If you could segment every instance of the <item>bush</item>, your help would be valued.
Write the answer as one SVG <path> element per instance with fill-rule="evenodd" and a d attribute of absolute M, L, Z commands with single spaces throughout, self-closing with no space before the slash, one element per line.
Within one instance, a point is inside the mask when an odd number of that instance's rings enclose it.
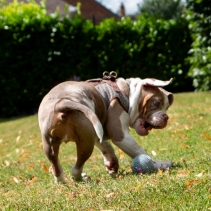
<path fill-rule="evenodd" d="M 186 18 L 190 23 L 189 27 L 192 35 L 193 41 L 192 47 L 190 51 L 190 56 L 189 58 L 191 66 L 189 74 L 193 79 L 193 85 L 197 91 L 206 91 L 211 89 L 211 33 L 210 35 L 211 27 L 211 6 L 210 1 L 204 0 L 199 1 L 193 0 L 189 0 L 188 3 L 189 12 L 187 14 Z"/>
<path fill-rule="evenodd" d="M 81 79 L 84 80 L 91 78 L 101 77 L 104 71 L 117 71 L 120 77 L 153 77 L 166 80 L 172 77 L 175 79 L 172 85 L 168 87 L 170 91 L 178 92 L 181 91 L 188 91 L 193 88 L 187 85 L 192 81 L 187 76 L 189 65 L 186 61 L 187 53 L 190 47 L 191 41 L 187 21 L 183 19 L 176 21 L 171 20 L 169 21 L 157 20 L 144 16 L 140 16 L 138 20 L 133 22 L 128 18 L 116 22 L 112 19 L 105 20 L 100 25 L 95 27 L 90 21 L 82 19 L 79 15 L 71 19 L 67 17 L 60 18 L 59 14 L 46 15 L 45 5 L 37 5 L 34 1 L 28 4 L 20 3 L 16 1 L 0 9 L 0 91 L 1 99 L 0 116 L 4 117 L 31 113 L 37 111 L 40 102 L 43 97 L 52 87 L 61 82 L 69 79 L 72 74 L 80 75 Z"/>
<path fill-rule="evenodd" d="M 170 88 L 173 92 L 189 91 L 193 90 L 192 81 L 187 75 L 190 66 L 186 59 L 188 55 L 188 51 L 192 42 L 188 28 L 188 22 L 183 19 L 166 21 L 162 20 L 158 20 L 145 16 L 140 16 L 138 20 L 132 23 L 128 17 L 119 22 L 115 22 L 114 20 L 107 20 L 101 23 L 98 27 L 98 50 L 99 52 L 98 57 L 99 65 L 102 70 L 117 71 L 121 76 L 128 77 L 139 77 L 143 78 L 150 77 L 161 78 L 159 79 L 167 80 L 173 77 L 174 81 Z"/>
<path fill-rule="evenodd" d="M 87 42 L 90 38 L 89 29 L 90 24 L 79 17 L 71 20 L 64 18 L 60 20 L 58 14 L 53 14 L 52 16 L 46 15 L 46 10 L 33 2 L 27 4 L 14 2 L 0 10 L 0 32 L 1 36 L 0 43 L 0 89 L 1 101 L 0 116 L 8 116 L 19 115 L 27 113 L 36 112 L 40 102 L 43 97 L 48 91 L 52 87 L 60 82 L 70 78 L 71 73 L 83 70 L 80 66 L 82 62 L 86 66 L 90 67 L 90 62 L 91 56 L 86 59 L 89 54 L 92 43 L 91 41 Z M 90 68 L 87 72 L 90 74 Z"/>

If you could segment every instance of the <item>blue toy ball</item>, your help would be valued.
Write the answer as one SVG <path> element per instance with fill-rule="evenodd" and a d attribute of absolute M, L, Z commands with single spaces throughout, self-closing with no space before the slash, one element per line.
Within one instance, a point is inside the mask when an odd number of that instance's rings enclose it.
<path fill-rule="evenodd" d="M 154 171 L 155 171 L 154 165 L 152 160 L 148 155 L 142 154 L 137 156 L 133 159 L 132 164 L 132 171 L 135 173 L 149 174 L 150 173 Z"/>

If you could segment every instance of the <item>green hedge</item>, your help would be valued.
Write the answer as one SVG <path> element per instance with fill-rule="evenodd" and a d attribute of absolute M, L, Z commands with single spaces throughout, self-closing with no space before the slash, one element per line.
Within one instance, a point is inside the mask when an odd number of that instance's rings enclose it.
<path fill-rule="evenodd" d="M 172 85 L 168 87 L 169 90 L 176 92 L 192 90 L 191 81 L 187 76 L 189 65 L 186 61 L 188 51 L 192 42 L 188 28 L 188 22 L 182 18 L 178 22 L 172 21 L 155 20 L 145 16 L 140 16 L 138 20 L 133 22 L 128 18 L 116 22 L 112 19 L 105 20 L 100 25 L 95 26 L 90 22 L 81 18 L 80 16 L 70 19 L 66 17 L 60 18 L 58 14 L 46 15 L 46 11 L 44 6 L 40 6 L 35 3 L 26 4 L 14 2 L 0 10 L 0 93 L 1 99 L 0 116 L 3 117 L 26 114 L 36 112 L 40 102 L 44 95 L 54 86 L 60 82 L 70 79 L 71 74 L 80 75 L 82 80 L 90 78 L 94 78 L 102 76 L 102 71 L 117 71 L 120 77 L 138 77 L 142 78 L 151 77 L 157 78 L 165 80 L 173 77 L 174 81 Z"/>
<path fill-rule="evenodd" d="M 197 1 L 199 0 L 188 0 L 188 6 L 189 12 L 185 15 L 189 23 L 190 30 L 193 40 L 192 46 L 189 52 L 190 56 L 189 58 L 191 66 L 189 74 L 193 79 L 193 84 L 196 91 L 206 91 L 211 90 L 211 32 L 211 1 L 203 0 Z"/>
<path fill-rule="evenodd" d="M 102 70 L 115 70 L 119 72 L 121 76 L 130 77 L 142 77 L 140 78 L 153 77 L 166 80 L 173 77 L 174 81 L 170 88 L 174 92 L 188 91 L 192 90 L 192 81 L 187 75 L 190 66 L 186 59 L 188 55 L 188 51 L 192 42 L 188 28 L 188 22 L 183 19 L 177 21 L 171 20 L 170 21 L 158 20 L 145 16 L 140 16 L 138 20 L 132 23 L 129 18 L 121 21 L 117 23 L 112 20 L 103 21 L 99 27 L 97 27 L 98 33 L 98 44 L 100 52 L 98 56 L 99 65 Z"/>

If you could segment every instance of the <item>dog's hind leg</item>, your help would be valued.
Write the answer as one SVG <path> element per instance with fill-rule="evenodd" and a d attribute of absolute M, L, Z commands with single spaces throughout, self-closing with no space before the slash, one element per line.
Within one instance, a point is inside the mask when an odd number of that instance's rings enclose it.
<path fill-rule="evenodd" d="M 55 180 L 56 183 L 63 182 L 61 183 L 65 183 L 65 179 L 62 167 L 61 167 L 58 156 L 59 153 L 60 141 L 56 140 L 52 138 L 49 138 L 49 141 L 45 141 L 47 140 L 43 139 L 43 145 L 44 151 L 47 157 L 51 163 L 52 165 L 52 172 L 54 176 Z"/>
<path fill-rule="evenodd" d="M 99 139 L 90 120 L 88 120 L 84 114 L 80 112 L 74 112 L 71 118 L 74 119 L 75 128 L 74 131 L 75 131 L 74 142 L 76 143 L 77 151 L 77 159 L 75 164 L 72 169 L 72 176 L 74 180 L 79 181 L 84 179 L 81 174 L 82 174 L 83 167 L 85 163 L 91 155 L 93 151 L 95 141 L 99 140 Z"/>
<path fill-rule="evenodd" d="M 111 144 L 108 140 L 103 140 L 102 144 L 101 142 L 100 144 L 99 141 L 97 141 L 95 142 L 95 146 L 100 150 L 104 158 L 104 163 L 106 167 L 107 172 L 110 174 L 117 173 L 118 171 L 119 166 L 118 159 L 115 154 L 115 152 Z"/>
<path fill-rule="evenodd" d="M 84 141 L 80 140 L 79 142 L 76 142 L 77 150 L 77 160 L 75 164 L 72 169 L 72 176 L 73 180 L 79 181 L 84 179 L 82 175 L 82 173 L 83 167 L 85 163 L 91 155 L 93 151 L 94 147 L 94 143 L 90 143 L 93 141 L 92 140 L 88 140 Z M 84 144 L 88 142 L 89 142 L 89 144 Z"/>

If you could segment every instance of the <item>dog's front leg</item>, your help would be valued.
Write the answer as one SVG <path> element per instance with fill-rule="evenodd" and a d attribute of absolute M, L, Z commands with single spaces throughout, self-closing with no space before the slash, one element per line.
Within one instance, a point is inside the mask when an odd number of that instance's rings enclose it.
<path fill-rule="evenodd" d="M 118 100 L 113 100 L 110 105 L 108 109 L 108 113 L 107 122 L 106 127 L 107 125 L 107 131 L 114 144 L 117 146 L 124 152 L 132 158 L 134 158 L 138 155 L 143 154 L 147 154 L 147 152 L 143 150 L 129 133 L 129 123 L 130 119 L 129 116 L 123 109 L 119 103 Z M 172 167 L 173 163 L 170 161 L 165 161 L 153 160 L 155 170 L 159 170 L 160 169 L 164 170 L 168 168 Z"/>
<path fill-rule="evenodd" d="M 143 154 L 147 154 L 137 143 L 134 139 L 129 133 L 129 123 L 130 119 L 129 116 L 124 110 L 119 103 L 117 99 L 114 99 L 111 103 L 108 109 L 107 123 L 106 124 L 107 131 L 114 144 L 117 146 L 124 152 L 132 158 L 134 158 L 138 155 Z"/>
<path fill-rule="evenodd" d="M 103 140 L 103 142 L 101 143 L 98 141 L 95 142 L 95 146 L 100 150 L 104 158 L 104 163 L 106 167 L 107 172 L 110 174 L 117 173 L 118 171 L 119 166 L 118 159 L 115 154 L 114 150 L 111 144 L 108 140 Z"/>

